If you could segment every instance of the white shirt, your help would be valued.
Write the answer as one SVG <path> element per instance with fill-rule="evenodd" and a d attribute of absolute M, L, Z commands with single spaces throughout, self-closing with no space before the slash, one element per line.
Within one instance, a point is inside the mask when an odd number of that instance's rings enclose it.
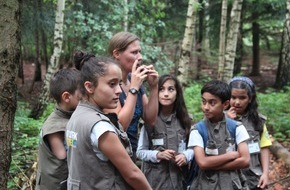
<path fill-rule="evenodd" d="M 161 161 L 157 159 L 157 153 L 160 151 L 156 150 L 148 150 L 149 148 L 149 140 L 148 135 L 146 131 L 144 125 L 141 129 L 139 138 L 138 143 L 138 145 L 136 153 L 137 158 L 144 161 L 150 161 L 154 163 L 157 163 Z M 187 163 L 193 159 L 194 153 L 192 148 L 189 148 L 182 152 L 185 156 L 187 161 Z"/>
<path fill-rule="evenodd" d="M 104 161 L 108 161 L 108 158 L 100 151 L 98 147 L 99 139 L 104 133 L 108 132 L 112 132 L 116 134 L 117 135 L 115 128 L 109 122 L 103 121 L 99 121 L 101 122 L 96 123 L 92 129 L 90 137 L 92 146 L 93 146 L 93 149 L 96 154 L 96 156 L 100 159 Z"/>
<path fill-rule="evenodd" d="M 190 134 L 189 139 L 188 147 L 192 148 L 193 147 L 198 146 L 204 148 L 203 138 L 202 137 L 198 131 L 199 130 L 192 130 Z M 249 139 L 249 136 L 247 131 L 243 124 L 236 127 L 236 138 L 235 138 L 237 146 L 240 143 L 245 141 Z"/>

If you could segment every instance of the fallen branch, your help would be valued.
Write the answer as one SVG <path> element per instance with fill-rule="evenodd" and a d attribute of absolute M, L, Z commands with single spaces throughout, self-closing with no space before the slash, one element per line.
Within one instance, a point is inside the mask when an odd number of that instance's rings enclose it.
<path fill-rule="evenodd" d="M 278 142 L 274 140 L 272 143 L 272 146 L 270 148 L 271 153 L 276 157 L 283 160 L 286 166 L 290 167 L 290 152 L 285 148 Z"/>
<path fill-rule="evenodd" d="M 289 179 L 290 177 L 290 175 L 287 176 L 282 178 L 281 178 L 278 180 L 276 180 L 270 183 L 268 186 L 273 186 L 277 183 L 282 182 Z"/>

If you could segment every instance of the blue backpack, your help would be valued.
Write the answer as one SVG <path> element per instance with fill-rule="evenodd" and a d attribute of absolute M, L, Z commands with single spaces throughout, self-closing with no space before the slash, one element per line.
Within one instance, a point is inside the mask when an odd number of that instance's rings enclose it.
<path fill-rule="evenodd" d="M 193 158 L 190 164 L 190 167 L 188 171 L 189 173 L 185 182 L 185 190 L 190 189 L 190 187 L 192 183 L 194 178 L 197 177 L 199 168 L 197 163 L 196 163 L 194 158 Z M 196 127 L 200 135 L 202 136 L 204 144 L 204 147 L 206 147 L 206 144 L 208 140 L 208 133 L 207 128 L 205 125 L 204 121 L 202 120 L 196 124 Z M 236 122 L 237 123 L 235 120 L 228 118 L 226 118 L 226 125 L 229 132 L 235 143 L 236 126 Z"/>

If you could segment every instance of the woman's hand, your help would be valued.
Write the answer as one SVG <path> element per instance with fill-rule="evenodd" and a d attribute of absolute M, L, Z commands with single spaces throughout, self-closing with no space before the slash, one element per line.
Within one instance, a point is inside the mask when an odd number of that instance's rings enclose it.
<path fill-rule="evenodd" d="M 147 76 L 148 74 L 147 79 L 147 81 L 149 85 L 150 88 L 153 88 L 158 86 L 158 72 L 154 69 L 153 65 L 148 65 L 150 66 L 146 66 L 147 71 L 148 69 Z"/>
<path fill-rule="evenodd" d="M 148 70 L 145 65 L 143 65 L 139 66 L 138 60 L 136 59 L 132 67 L 131 78 L 131 83 L 130 87 L 139 90 L 144 81 L 147 77 Z"/>

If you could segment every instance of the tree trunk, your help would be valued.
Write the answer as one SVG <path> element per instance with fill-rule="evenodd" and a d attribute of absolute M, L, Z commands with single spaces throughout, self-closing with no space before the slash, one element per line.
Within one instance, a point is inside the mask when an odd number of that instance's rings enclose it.
<path fill-rule="evenodd" d="M 20 59 L 20 16 L 20 0 L 8 0 L 10 1 L 0 0 L 0 10 L 1 14 L 0 19 L 0 60 L 1 64 L 0 71 L 1 75 L 0 76 L 0 178 L 1 190 L 7 190 L 7 185 L 10 165 L 11 159 L 11 153 L 12 149 L 11 147 L 13 127 L 14 125 L 14 120 L 17 104 L 17 88 L 16 79 L 18 72 L 19 63 Z"/>
<path fill-rule="evenodd" d="M 218 71 L 218 79 L 221 80 L 222 78 L 222 74 L 224 69 L 225 63 L 225 56 L 226 38 L 226 32 L 227 14 L 227 0 L 222 0 L 222 4 L 221 19 L 220 29 L 219 48 L 219 54 Z"/>
<path fill-rule="evenodd" d="M 237 41 L 237 45 L 236 56 L 234 65 L 234 69 L 233 72 L 234 76 L 240 73 L 241 73 L 242 62 L 243 52 L 243 34 L 242 32 L 243 24 L 242 20 L 244 19 L 241 19 L 241 23 L 239 28 L 239 32 Z"/>
<path fill-rule="evenodd" d="M 230 80 L 233 76 L 233 73 L 234 63 L 236 55 L 236 51 L 237 41 L 240 24 L 241 13 L 243 0 L 235 0 L 231 11 L 231 17 L 229 31 L 227 38 L 226 48 L 225 57 L 225 65 L 224 70 L 221 77 L 220 76 L 221 80 L 226 81 Z"/>
<path fill-rule="evenodd" d="M 255 20 L 252 24 L 252 37 L 253 45 L 252 49 L 253 55 L 252 70 L 251 75 L 254 76 L 259 76 L 260 74 L 260 52 L 259 43 L 260 39 L 259 34 L 260 33 L 259 30 L 260 30 L 259 23 L 258 24 Z M 253 16 L 253 19 L 257 19 L 257 16 Z M 252 14 L 255 15 L 255 13 Z"/>
<path fill-rule="evenodd" d="M 191 54 L 193 43 L 194 38 L 195 22 L 195 4 L 198 4 L 197 0 L 189 0 L 187 13 L 186 26 L 183 40 L 182 44 L 181 51 L 178 68 L 178 76 L 177 76 L 182 85 L 182 86 L 186 86 L 188 79 L 189 71 L 189 67 Z M 196 71 L 196 68 L 190 68 L 194 71 Z M 196 74 L 194 73 L 195 74 L 194 78 L 196 78 Z"/>
<path fill-rule="evenodd" d="M 41 32 L 42 52 L 44 53 L 42 53 L 44 62 L 46 70 L 48 69 L 48 65 L 49 61 L 47 50 L 47 36 L 45 30 L 42 23 L 40 31 Z M 45 18 L 43 12 L 44 12 L 43 7 L 42 1 L 41 0 L 39 5 L 40 7 L 40 16 L 41 20 L 43 20 L 44 22 Z"/>
<path fill-rule="evenodd" d="M 290 41 L 290 0 L 288 0 L 287 3 L 287 8 L 286 19 L 284 24 L 283 35 L 282 35 L 280 55 L 279 61 L 277 74 L 276 76 L 275 87 L 280 88 L 290 84 L 290 45 L 289 47 Z"/>
<path fill-rule="evenodd" d="M 40 29 L 41 27 L 39 23 L 39 16 L 41 12 L 40 6 L 41 0 L 35 0 L 36 4 L 35 24 L 35 45 L 36 57 L 34 63 L 35 61 L 35 71 L 34 78 L 33 82 L 42 81 L 41 75 L 42 77 L 41 70 L 41 65 L 40 44 Z"/>
<path fill-rule="evenodd" d="M 206 30 L 204 28 L 205 16 L 206 2 L 205 4 L 203 0 L 198 0 L 198 2 L 202 7 L 199 9 L 198 14 L 198 28 L 197 43 L 195 44 L 196 58 L 193 59 L 196 59 L 196 69 L 198 69 L 194 72 L 192 73 L 196 73 L 196 78 L 192 78 L 195 79 L 200 79 L 200 72 L 202 64 L 202 55 L 201 55 L 204 49 L 202 48 L 203 46 L 203 37 Z M 195 64 L 194 62 L 193 64 Z"/>
<path fill-rule="evenodd" d="M 59 66 L 59 61 L 61 53 L 63 40 L 63 31 L 64 13 L 63 13 L 65 6 L 65 0 L 58 0 L 57 3 L 56 19 L 55 23 L 54 38 L 54 46 L 53 55 L 52 55 L 50 60 L 50 64 L 46 73 L 45 78 L 40 95 L 36 104 L 30 114 L 30 117 L 37 119 L 38 118 L 42 115 L 48 103 L 49 99 L 49 82 L 52 75 L 58 70 Z"/>

